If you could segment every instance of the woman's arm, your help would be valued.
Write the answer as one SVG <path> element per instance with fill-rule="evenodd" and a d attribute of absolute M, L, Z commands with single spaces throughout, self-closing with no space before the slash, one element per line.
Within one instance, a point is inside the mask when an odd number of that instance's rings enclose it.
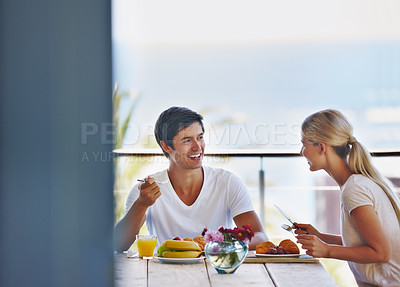
<path fill-rule="evenodd" d="M 388 262 L 391 253 L 389 243 L 386 236 L 383 231 L 380 221 L 372 206 L 367 205 L 355 208 L 350 214 L 352 222 L 365 242 L 365 245 L 354 247 L 346 247 L 327 244 L 323 242 L 315 236 L 303 234 L 297 236 L 299 244 L 302 244 L 302 248 L 307 250 L 307 254 L 316 257 L 336 258 L 337 259 L 350 261 L 360 263 L 381 263 Z"/>

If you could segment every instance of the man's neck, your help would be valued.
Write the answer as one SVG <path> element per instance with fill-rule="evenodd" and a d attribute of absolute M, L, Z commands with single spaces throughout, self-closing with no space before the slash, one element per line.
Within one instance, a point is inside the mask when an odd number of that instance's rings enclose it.
<path fill-rule="evenodd" d="M 203 167 L 195 169 L 182 169 L 178 167 L 174 166 L 174 167 L 170 166 L 168 170 L 168 175 L 171 183 L 176 193 L 185 204 L 190 205 L 195 201 L 200 193 L 201 189 L 203 185 L 204 176 Z"/>
<path fill-rule="evenodd" d="M 202 184 L 204 175 L 203 174 L 203 169 L 202 167 L 195 169 L 183 169 L 174 165 L 174 166 L 170 165 L 168 171 L 168 175 L 170 179 L 174 186 L 184 188 L 189 188 L 193 185 L 198 184 L 200 181 Z"/>

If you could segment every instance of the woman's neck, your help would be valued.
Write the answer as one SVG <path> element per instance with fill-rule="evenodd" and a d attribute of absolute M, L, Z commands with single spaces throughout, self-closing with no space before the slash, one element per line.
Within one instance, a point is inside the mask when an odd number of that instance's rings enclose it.
<path fill-rule="evenodd" d="M 325 169 L 328 174 L 335 180 L 337 184 L 341 187 L 345 184 L 348 179 L 355 172 L 352 172 L 347 162 L 347 160 L 340 157 L 335 153 L 333 155 L 331 152 L 331 156 L 328 159 L 328 163 L 326 168 Z"/>

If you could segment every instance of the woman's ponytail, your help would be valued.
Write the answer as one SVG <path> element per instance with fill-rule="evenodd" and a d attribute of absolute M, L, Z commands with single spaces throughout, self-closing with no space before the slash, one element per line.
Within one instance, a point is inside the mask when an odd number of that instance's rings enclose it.
<path fill-rule="evenodd" d="M 351 143 L 351 147 L 348 159 L 348 163 L 351 170 L 353 172 L 357 174 L 361 174 L 368 177 L 372 179 L 376 174 L 377 172 L 372 163 L 370 155 L 367 151 L 363 146 L 362 144 L 357 141 L 353 141 L 355 142 Z"/>
<path fill-rule="evenodd" d="M 355 140 L 354 142 L 350 143 L 352 147 L 349 154 L 348 163 L 350 168 L 352 172 L 363 175 L 369 178 L 381 187 L 390 200 L 393 207 L 397 216 L 399 223 L 400 221 L 400 200 L 397 194 L 393 190 L 390 186 L 388 182 L 381 176 L 377 169 L 373 166 L 370 154 L 363 146 L 362 144 Z"/>

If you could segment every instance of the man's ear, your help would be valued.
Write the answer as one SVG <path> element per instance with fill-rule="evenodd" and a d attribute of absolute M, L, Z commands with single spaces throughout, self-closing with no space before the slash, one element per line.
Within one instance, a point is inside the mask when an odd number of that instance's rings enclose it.
<path fill-rule="evenodd" d="M 172 147 L 167 144 L 163 141 L 160 141 L 160 144 L 162 148 L 166 153 L 170 154 L 173 149 L 172 148 Z"/>

